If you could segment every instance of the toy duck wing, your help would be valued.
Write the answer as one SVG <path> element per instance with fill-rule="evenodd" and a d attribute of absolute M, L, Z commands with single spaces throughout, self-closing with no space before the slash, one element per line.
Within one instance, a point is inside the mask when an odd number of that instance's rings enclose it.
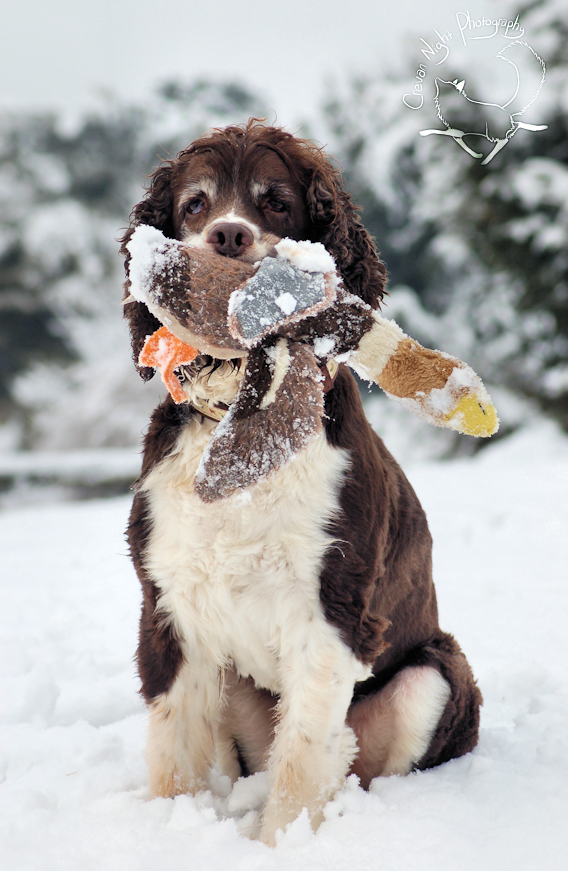
<path fill-rule="evenodd" d="M 273 346 L 253 349 L 249 354 L 243 379 L 238 395 L 227 414 L 218 425 L 199 467 L 196 478 L 196 490 L 203 501 L 210 502 L 226 498 L 239 490 L 244 491 L 265 477 L 291 462 L 296 454 L 321 432 L 323 427 L 323 377 L 312 350 L 308 346 L 279 338 Z"/>

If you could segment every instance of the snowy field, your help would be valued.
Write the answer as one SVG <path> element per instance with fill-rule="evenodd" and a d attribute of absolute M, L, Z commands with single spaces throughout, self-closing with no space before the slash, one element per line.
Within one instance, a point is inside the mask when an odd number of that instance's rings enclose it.
<path fill-rule="evenodd" d="M 490 447 L 477 459 L 409 466 L 406 471 L 427 510 L 435 544 L 435 570 L 442 627 L 454 633 L 467 654 L 485 698 L 480 743 L 473 754 L 428 772 L 376 780 L 367 794 L 352 779 L 326 810 L 326 821 L 314 836 L 304 817 L 292 824 L 275 851 L 241 836 L 238 829 L 260 803 L 266 787 L 262 774 L 237 783 L 233 790 L 218 776 L 214 793 L 148 801 L 144 758 L 145 716 L 133 663 L 139 605 L 139 586 L 126 554 L 123 536 L 130 499 L 52 504 L 9 510 L 0 519 L 3 584 L 3 724 L 1 782 L 4 871 L 192 869 L 251 871 L 334 869 L 524 871 L 565 869 L 568 841 L 568 441 L 551 425 L 541 424 Z"/>

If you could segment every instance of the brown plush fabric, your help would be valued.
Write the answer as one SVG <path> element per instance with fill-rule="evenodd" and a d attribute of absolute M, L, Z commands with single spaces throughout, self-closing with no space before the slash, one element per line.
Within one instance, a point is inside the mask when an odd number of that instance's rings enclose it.
<path fill-rule="evenodd" d="M 289 366 L 273 401 L 264 409 L 261 404 L 273 380 L 270 359 L 262 348 L 250 353 L 244 378 L 238 397 L 214 434 L 197 477 L 196 490 L 205 503 L 228 497 L 237 490 L 245 489 L 289 462 L 322 430 L 323 398 L 324 380 L 314 355 L 309 346 L 288 342 Z M 290 421 L 297 421 L 299 425 L 291 428 Z"/>
<path fill-rule="evenodd" d="M 433 389 L 439 389 L 444 387 L 450 374 L 459 362 L 456 358 L 442 356 L 439 352 L 424 348 L 412 339 L 407 338 L 400 341 L 395 353 L 390 358 L 382 371 L 378 381 L 382 389 L 395 396 L 413 398 L 419 392 L 428 393 Z"/>
<path fill-rule="evenodd" d="M 230 294 L 244 283 L 256 272 L 251 264 L 225 257 L 209 251 L 180 247 L 173 249 L 165 264 L 160 262 L 151 274 L 151 287 L 148 292 L 150 308 L 171 331 L 188 344 L 194 344 L 201 351 L 206 351 L 211 347 L 237 353 L 245 347 L 230 335 L 227 324 L 227 312 Z M 124 287 L 129 289 L 130 283 L 128 279 Z"/>
<path fill-rule="evenodd" d="M 250 264 L 198 249 L 182 248 L 183 264 L 179 269 L 160 275 L 156 275 L 156 290 L 175 319 L 197 336 L 206 336 L 211 343 L 223 348 L 234 349 L 239 346 L 227 331 L 227 313 L 228 303 L 231 292 L 246 282 L 254 273 L 254 267 Z"/>

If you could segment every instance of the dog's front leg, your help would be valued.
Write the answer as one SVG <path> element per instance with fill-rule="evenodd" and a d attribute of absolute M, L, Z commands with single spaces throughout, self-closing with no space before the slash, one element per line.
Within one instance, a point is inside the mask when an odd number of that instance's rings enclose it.
<path fill-rule="evenodd" d="M 221 690 L 218 670 L 206 656 L 193 656 L 188 658 L 180 670 L 170 690 L 156 698 L 149 706 L 149 722 L 147 748 L 147 759 L 150 789 L 153 796 L 169 797 L 188 792 L 194 794 L 207 787 L 209 771 L 213 762 L 215 733 L 221 700 Z"/>
<path fill-rule="evenodd" d="M 353 732 L 345 723 L 355 681 L 360 678 L 361 665 L 328 624 L 310 637 L 295 638 L 293 649 L 281 652 L 281 697 L 279 707 L 279 720 L 269 762 L 272 786 L 262 817 L 261 840 L 273 847 L 277 829 L 284 829 L 306 806 L 314 831 L 323 819 L 323 807 L 342 783 L 357 749 Z"/>

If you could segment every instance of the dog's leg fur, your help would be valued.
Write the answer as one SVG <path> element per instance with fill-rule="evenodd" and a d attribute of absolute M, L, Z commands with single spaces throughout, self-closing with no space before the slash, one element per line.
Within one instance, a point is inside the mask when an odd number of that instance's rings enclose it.
<path fill-rule="evenodd" d="M 268 764 L 272 788 L 263 813 L 261 840 L 274 846 L 277 829 L 283 829 L 307 807 L 313 828 L 317 829 L 323 818 L 322 811 L 325 804 L 341 785 L 356 751 L 355 737 L 345 721 L 352 694 L 353 686 L 361 667 L 349 649 L 341 642 L 331 627 L 305 633 L 304 639 L 293 639 L 294 645 L 300 640 L 302 656 L 286 655 L 286 638 L 283 643 L 281 677 L 281 694 L 278 709 L 279 718 Z"/>
<path fill-rule="evenodd" d="M 468 663 L 454 639 L 442 632 L 438 639 L 414 652 L 413 659 L 416 664 L 404 666 L 381 688 L 353 701 L 347 715 L 347 725 L 352 728 L 357 738 L 358 752 L 349 771 L 358 775 L 365 790 L 373 778 L 393 774 L 406 774 L 414 768 L 423 769 L 437 765 L 471 751 L 477 742 L 481 695 L 475 683 Z M 262 691 L 256 690 L 251 682 L 239 681 L 229 697 L 227 727 L 250 773 L 263 768 L 273 739 L 274 708 L 277 699 Z"/>
<path fill-rule="evenodd" d="M 405 775 L 422 759 L 428 749 L 450 695 L 450 687 L 437 669 L 429 666 L 417 666 L 403 669 L 380 691 L 353 705 L 350 710 L 347 721 L 357 736 L 359 753 L 352 766 L 352 771 L 358 775 L 362 786 L 367 789 L 372 779 L 378 775 L 387 776 L 392 774 Z"/>
<path fill-rule="evenodd" d="M 170 690 L 155 699 L 149 706 L 150 715 L 147 744 L 147 756 L 150 790 L 154 796 L 169 797 L 187 792 L 194 794 L 207 787 L 209 771 L 214 759 L 215 735 L 221 699 L 221 690 L 218 670 L 206 656 L 198 657 L 193 656 L 182 666 Z"/>
<path fill-rule="evenodd" d="M 267 691 L 256 688 L 252 678 L 240 678 L 233 669 L 227 669 L 224 678 L 226 703 L 224 707 L 217 735 L 217 764 L 222 772 L 230 776 L 233 783 L 240 775 L 247 775 L 266 769 L 270 748 L 273 742 L 277 703 L 278 699 Z"/>
<path fill-rule="evenodd" d="M 441 631 L 430 643 L 417 648 L 409 655 L 407 663 L 380 689 L 354 701 L 350 709 L 347 721 L 357 735 L 359 753 L 351 769 L 360 777 L 362 786 L 368 788 L 371 779 L 380 775 L 405 774 L 414 768 L 427 769 L 472 751 L 478 741 L 479 713 L 482 698 L 467 661 L 455 639 Z"/>

